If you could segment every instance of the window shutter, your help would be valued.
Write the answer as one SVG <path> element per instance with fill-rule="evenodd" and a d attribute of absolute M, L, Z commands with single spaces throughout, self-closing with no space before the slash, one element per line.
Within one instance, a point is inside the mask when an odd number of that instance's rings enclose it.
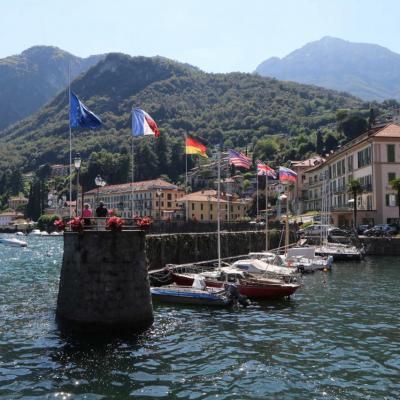
<path fill-rule="evenodd" d="M 386 196 L 386 206 L 389 206 L 389 194 L 386 194 L 385 198 Z"/>

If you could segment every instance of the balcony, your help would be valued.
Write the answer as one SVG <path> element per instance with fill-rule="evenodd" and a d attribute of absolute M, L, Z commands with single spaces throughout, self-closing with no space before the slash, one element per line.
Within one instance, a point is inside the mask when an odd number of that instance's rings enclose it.
<path fill-rule="evenodd" d="M 364 184 L 363 186 L 362 184 L 363 191 L 366 192 L 372 192 L 372 184 Z"/>

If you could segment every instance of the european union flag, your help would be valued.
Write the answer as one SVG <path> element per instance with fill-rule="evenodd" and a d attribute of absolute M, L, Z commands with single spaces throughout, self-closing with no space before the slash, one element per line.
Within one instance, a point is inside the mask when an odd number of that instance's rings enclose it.
<path fill-rule="evenodd" d="M 102 123 L 101 119 L 86 107 L 78 98 L 72 91 L 70 94 L 70 123 L 72 128 L 78 127 L 95 128 L 99 127 Z"/>

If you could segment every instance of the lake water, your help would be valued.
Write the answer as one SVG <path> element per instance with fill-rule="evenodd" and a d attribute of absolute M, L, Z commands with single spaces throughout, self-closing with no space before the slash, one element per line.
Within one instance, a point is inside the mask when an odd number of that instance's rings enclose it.
<path fill-rule="evenodd" d="M 190 308 L 174 306 L 156 306 L 154 327 L 138 337 L 94 344 L 63 337 L 59 332 L 54 320 L 62 253 L 62 238 L 28 238 L 29 247 L 25 249 L 0 246 L 0 399 L 236 399 L 400 399 L 400 334 L 399 293 L 400 261 L 395 258 L 369 258 L 363 263 L 336 263 L 331 273 L 318 273 L 304 277 L 304 285 L 290 301 L 255 303 L 247 309 L 237 311 Z"/>

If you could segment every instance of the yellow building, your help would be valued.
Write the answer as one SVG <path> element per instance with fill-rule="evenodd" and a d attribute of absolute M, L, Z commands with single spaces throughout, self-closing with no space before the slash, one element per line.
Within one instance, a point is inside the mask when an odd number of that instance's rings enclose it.
<path fill-rule="evenodd" d="M 191 193 L 182 197 L 180 201 L 183 207 L 187 210 L 188 218 L 192 220 L 203 221 L 217 221 L 217 208 L 218 202 L 216 190 L 203 190 L 197 192 Z M 236 196 L 225 193 L 221 193 L 220 206 L 221 221 L 237 221 L 246 216 L 247 204 L 245 200 L 237 198 Z"/>
<path fill-rule="evenodd" d="M 16 196 L 18 197 L 11 197 L 8 201 L 8 207 L 11 209 L 16 210 L 18 207 L 27 205 L 28 203 L 28 199 L 24 197 L 20 196 Z"/>
<path fill-rule="evenodd" d="M 169 218 L 176 219 L 183 219 L 184 216 L 180 201 L 184 193 L 178 186 L 160 179 L 151 180 L 138 182 L 114 185 L 108 185 L 98 189 L 94 189 L 84 193 L 84 203 L 89 203 L 94 211 L 100 201 L 103 201 L 107 209 L 117 211 L 123 218 L 132 218 L 132 208 L 133 210 L 133 216 L 150 216 L 155 219 L 165 219 Z M 79 210 L 81 210 L 81 199 L 79 199 Z"/>

